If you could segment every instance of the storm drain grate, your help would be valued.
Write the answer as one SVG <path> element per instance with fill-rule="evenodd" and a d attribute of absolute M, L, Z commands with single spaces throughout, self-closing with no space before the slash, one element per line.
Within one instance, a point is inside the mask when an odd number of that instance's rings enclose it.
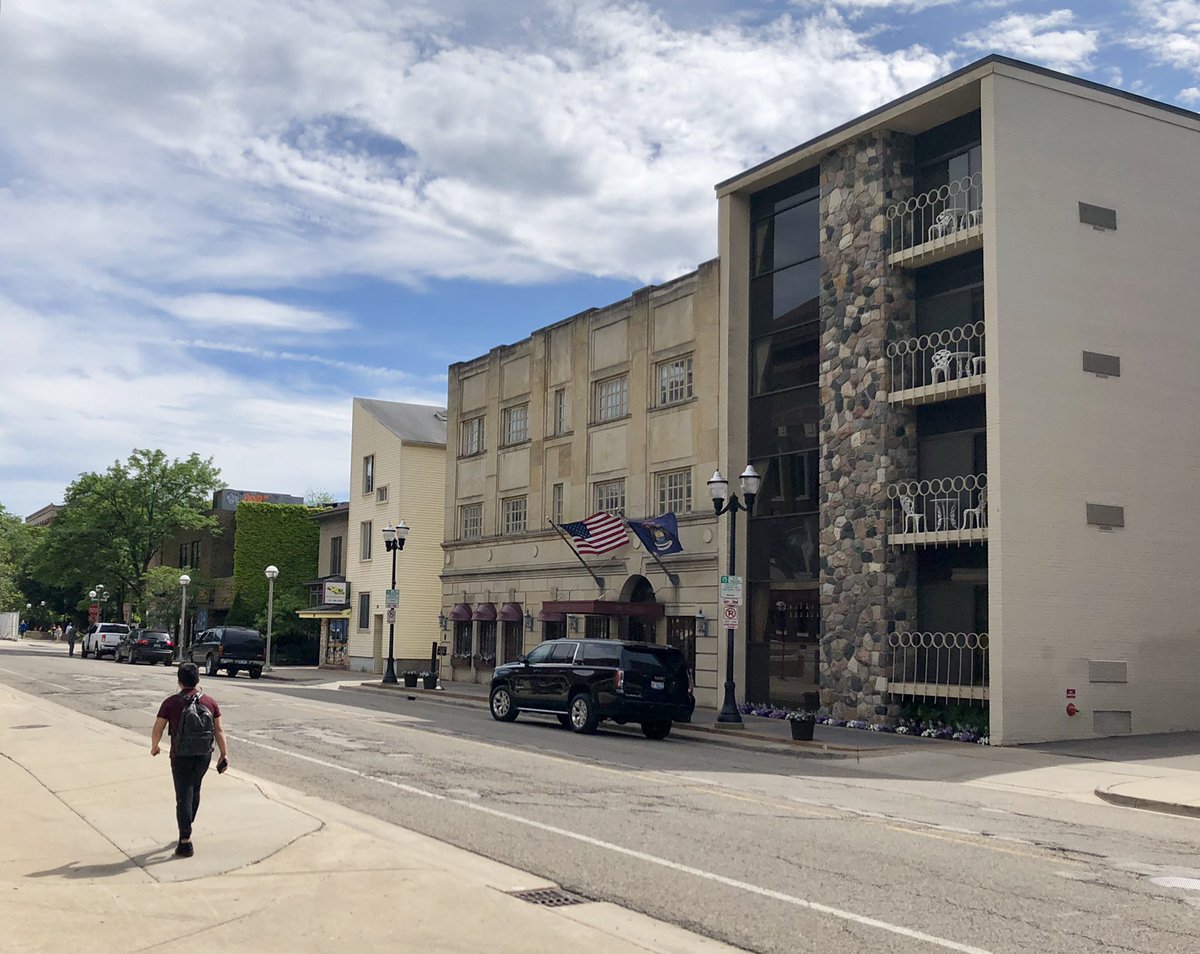
<path fill-rule="evenodd" d="M 530 903 L 550 907 L 559 907 L 587 903 L 588 899 L 557 888 L 542 888 L 538 889 L 519 890 L 507 892 L 512 896 Z"/>
<path fill-rule="evenodd" d="M 11 727 L 14 729 L 36 729 L 50 727 L 46 724 L 27 724 L 25 725 L 19 725 Z"/>

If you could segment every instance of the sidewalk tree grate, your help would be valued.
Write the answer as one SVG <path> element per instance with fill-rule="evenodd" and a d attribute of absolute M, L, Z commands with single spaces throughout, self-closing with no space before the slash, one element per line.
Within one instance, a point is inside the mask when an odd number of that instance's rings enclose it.
<path fill-rule="evenodd" d="M 37 729 L 49 727 L 47 724 L 28 724 L 24 725 L 19 725 L 11 727 L 15 730 L 32 729 Z"/>
<path fill-rule="evenodd" d="M 559 907 L 587 903 L 587 899 L 558 888 L 541 888 L 507 892 L 512 896 L 534 904 L 550 907 Z"/>

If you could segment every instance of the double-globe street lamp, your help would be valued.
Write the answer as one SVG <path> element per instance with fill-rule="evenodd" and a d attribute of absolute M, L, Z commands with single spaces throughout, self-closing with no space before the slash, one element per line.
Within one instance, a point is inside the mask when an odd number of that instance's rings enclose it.
<path fill-rule="evenodd" d="M 749 464 L 740 477 L 742 500 L 736 495 L 728 496 L 729 483 L 718 469 L 707 483 L 713 502 L 716 515 L 729 514 L 728 531 L 728 575 L 736 576 L 736 513 L 740 510 L 750 514 L 761 483 L 761 478 Z M 743 721 L 737 707 L 735 696 L 734 657 L 735 628 L 726 627 L 726 673 L 723 704 L 716 721 L 720 725 L 742 725 Z"/>
<path fill-rule="evenodd" d="M 186 618 L 187 588 L 191 581 L 187 574 L 181 574 L 179 578 L 179 583 L 181 587 L 181 605 L 178 637 L 176 643 L 176 655 L 178 659 L 183 660 L 183 656 L 186 630 Z"/>
<path fill-rule="evenodd" d="M 273 620 L 273 592 L 275 581 L 279 574 L 278 568 L 272 564 L 265 568 L 265 575 L 268 581 L 268 609 L 266 643 L 266 658 L 263 665 L 266 671 L 271 671 L 271 651 Z"/>
<path fill-rule="evenodd" d="M 387 524 L 382 531 L 384 538 L 386 550 L 392 554 L 391 569 L 391 582 L 390 591 L 394 592 L 396 588 L 396 555 L 398 551 L 403 549 L 410 529 L 401 518 L 396 527 Z M 394 631 L 396 606 L 388 606 L 389 625 L 388 659 L 382 682 L 386 684 L 395 684 L 397 680 L 394 664 Z"/>

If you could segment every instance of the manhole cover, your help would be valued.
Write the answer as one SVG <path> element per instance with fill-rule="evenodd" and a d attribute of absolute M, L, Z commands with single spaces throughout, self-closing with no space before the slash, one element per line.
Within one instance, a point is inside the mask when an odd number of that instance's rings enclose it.
<path fill-rule="evenodd" d="M 11 727 L 14 729 L 37 729 L 49 727 L 47 724 L 27 724 L 25 725 L 19 725 Z"/>
<path fill-rule="evenodd" d="M 587 903 L 587 899 L 570 893 L 558 888 L 542 888 L 507 892 L 513 896 L 534 904 L 551 907 L 559 907 Z"/>
<path fill-rule="evenodd" d="M 1185 877 L 1164 876 L 1150 879 L 1152 883 L 1158 886 L 1172 888 L 1177 888 L 1185 890 L 1200 891 L 1200 879 Z"/>

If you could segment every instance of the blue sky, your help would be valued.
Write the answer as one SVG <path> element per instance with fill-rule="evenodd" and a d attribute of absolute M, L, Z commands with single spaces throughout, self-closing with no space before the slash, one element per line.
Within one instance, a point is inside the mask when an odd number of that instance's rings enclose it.
<path fill-rule="evenodd" d="M 1200 106 L 1200 0 L 840 0 L 665 0 L 638 4 L 616 0 L 214 0 L 115 0 L 99 6 L 71 0 L 5 0 L 0 13 L 0 252 L 0 503 L 19 515 L 60 499 L 69 480 L 142 446 L 214 456 L 230 486 L 278 492 L 347 491 L 351 396 L 444 403 L 447 365 L 524 337 L 531 330 L 689 270 L 716 254 L 714 183 L 990 52 L 1000 52 L 1190 108 Z"/>

